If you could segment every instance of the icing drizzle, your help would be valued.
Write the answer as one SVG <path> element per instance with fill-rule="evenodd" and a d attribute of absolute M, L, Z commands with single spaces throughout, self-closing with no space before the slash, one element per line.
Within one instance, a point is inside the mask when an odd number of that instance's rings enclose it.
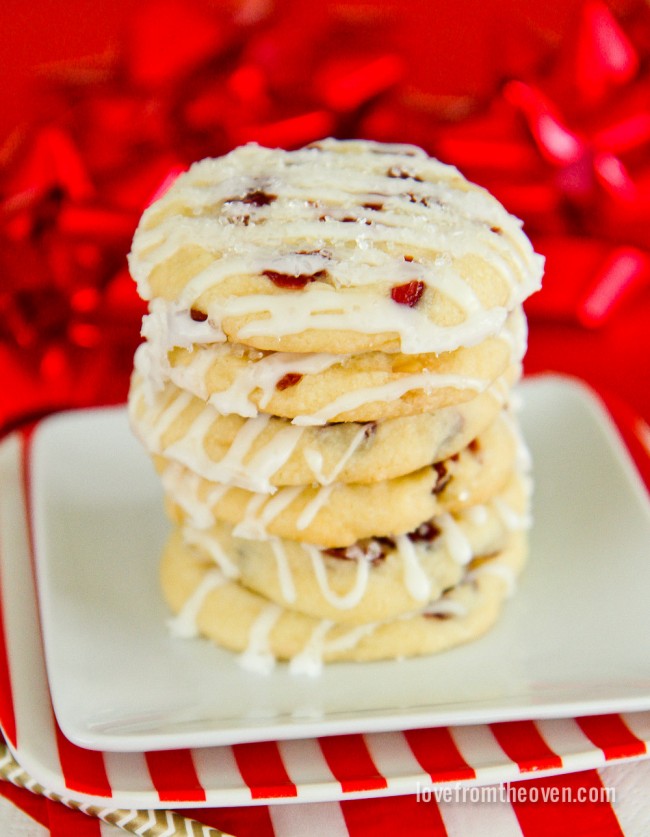
<path fill-rule="evenodd" d="M 397 334 L 402 353 L 441 352 L 476 343 L 501 330 L 506 314 L 540 286 L 542 259 L 535 254 L 519 223 L 491 195 L 465 181 L 457 170 L 429 158 L 418 148 L 386 148 L 370 141 L 342 142 L 328 140 L 315 147 L 289 152 L 249 144 L 224 157 L 197 163 L 157 202 L 145 211 L 135 236 L 128 264 L 144 299 L 156 297 L 154 272 L 187 248 L 211 254 L 211 263 L 186 281 L 177 303 L 188 310 L 196 306 L 207 291 L 218 296 L 206 306 L 207 319 L 188 326 L 187 338 L 193 342 L 223 341 L 227 318 L 246 317 L 237 332 L 241 341 L 257 337 L 280 337 L 305 331 Z M 436 323 L 429 316 L 432 307 L 401 305 L 390 298 L 391 288 L 411 282 L 423 283 L 424 294 L 433 293 L 457 314 L 455 322 Z M 480 299 L 467 278 L 479 266 L 499 279 L 508 292 L 495 305 Z M 300 291 L 277 289 L 266 277 L 276 275 L 310 280 Z M 232 288 L 248 276 L 257 280 L 242 296 L 233 295 Z M 245 202 L 246 195 L 260 193 L 262 184 L 273 201 Z M 179 313 L 173 308 L 165 316 L 169 322 Z M 243 205 L 246 210 L 247 224 L 241 223 Z"/>

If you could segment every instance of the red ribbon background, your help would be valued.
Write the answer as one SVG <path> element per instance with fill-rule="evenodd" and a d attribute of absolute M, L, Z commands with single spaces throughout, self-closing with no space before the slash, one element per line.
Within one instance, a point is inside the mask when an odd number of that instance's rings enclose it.
<path fill-rule="evenodd" d="M 532 326 L 526 371 L 556 370 L 575 374 L 645 418 L 650 417 L 650 8 L 643 0 L 532 3 L 369 0 L 203 2 L 199 0 L 149 0 L 134 7 L 117 2 L 104 12 L 85 3 L 9 5 L 4 120 L 12 118 L 0 156 L 0 421 L 4 429 L 26 417 L 68 406 L 114 403 L 124 399 L 143 309 L 126 270 L 125 255 L 142 208 L 194 159 L 221 154 L 248 140 L 291 148 L 325 135 L 418 143 L 494 192 L 509 210 L 521 217 L 538 250 L 548 256 L 544 289 L 526 305 Z"/>

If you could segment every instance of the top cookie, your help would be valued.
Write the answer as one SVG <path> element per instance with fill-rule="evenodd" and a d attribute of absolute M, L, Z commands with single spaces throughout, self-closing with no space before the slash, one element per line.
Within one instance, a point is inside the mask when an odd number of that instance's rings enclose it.
<path fill-rule="evenodd" d="M 540 286 L 543 259 L 535 254 L 519 223 L 485 190 L 468 182 L 454 167 L 440 163 L 415 146 L 328 139 L 291 152 L 248 144 L 219 159 L 204 159 L 178 178 L 166 194 L 145 211 L 135 235 L 129 265 L 141 296 L 165 308 L 165 316 L 156 318 L 168 346 L 230 341 L 263 350 L 348 353 L 378 350 L 411 354 L 449 351 L 476 344 L 500 331 L 509 312 Z"/>

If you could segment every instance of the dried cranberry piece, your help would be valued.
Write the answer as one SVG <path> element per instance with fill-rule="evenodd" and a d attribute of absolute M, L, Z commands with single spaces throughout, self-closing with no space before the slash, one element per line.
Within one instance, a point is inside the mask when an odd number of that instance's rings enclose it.
<path fill-rule="evenodd" d="M 413 280 L 402 285 L 394 286 L 391 290 L 391 297 L 396 303 L 413 307 L 418 303 L 421 298 L 425 288 L 425 283 L 420 280 Z"/>
<path fill-rule="evenodd" d="M 190 310 L 190 316 L 193 321 L 200 322 L 204 322 L 208 319 L 208 315 L 198 309 L 192 308 Z"/>
<path fill-rule="evenodd" d="M 275 285 L 282 288 L 295 290 L 302 289 L 309 283 L 321 278 L 327 275 L 327 271 L 323 270 L 317 272 L 313 274 L 302 274 L 295 276 L 270 270 L 264 270 L 263 275 L 270 279 Z"/>
<path fill-rule="evenodd" d="M 277 195 L 269 194 L 261 190 L 255 190 L 249 192 L 242 197 L 234 197 L 225 201 L 225 203 L 242 203 L 258 207 L 266 206 L 277 200 Z"/>
<path fill-rule="evenodd" d="M 268 205 L 277 200 L 277 196 L 260 190 L 258 190 L 247 194 L 244 198 L 242 202 L 259 207 Z"/>
<path fill-rule="evenodd" d="M 348 547 L 335 547 L 322 550 L 323 554 L 332 557 L 345 560 L 368 560 L 373 566 L 385 559 L 387 552 L 391 549 L 395 549 L 395 542 L 390 538 L 379 537 L 363 541 L 360 541 Z"/>
<path fill-rule="evenodd" d="M 437 462 L 439 463 L 434 463 L 433 468 L 437 475 L 437 479 L 432 491 L 433 494 L 437 494 L 441 493 L 451 480 L 451 475 L 448 471 L 444 462 Z"/>
<path fill-rule="evenodd" d="M 429 543 L 436 539 L 441 533 L 441 529 L 433 523 L 429 522 L 425 522 L 416 529 L 408 534 L 409 539 L 414 542 L 425 542 Z"/>
<path fill-rule="evenodd" d="M 442 620 L 446 620 L 452 618 L 452 614 L 448 612 L 428 612 L 424 611 L 422 615 L 426 618 Z"/>
<path fill-rule="evenodd" d="M 322 549 L 323 554 L 336 558 L 340 559 L 349 560 L 353 560 L 348 553 L 348 547 L 330 547 L 332 548 Z"/>
<path fill-rule="evenodd" d="M 303 375 L 299 373 L 286 373 L 282 378 L 277 381 L 276 386 L 277 389 L 282 391 L 298 384 L 303 377 Z"/>

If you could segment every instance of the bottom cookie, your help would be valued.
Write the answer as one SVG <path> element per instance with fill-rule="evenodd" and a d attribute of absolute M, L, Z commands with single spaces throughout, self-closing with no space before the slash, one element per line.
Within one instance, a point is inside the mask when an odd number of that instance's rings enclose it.
<path fill-rule="evenodd" d="M 324 662 L 380 660 L 438 653 L 479 637 L 493 625 L 501 610 L 502 604 L 513 588 L 527 555 L 527 538 L 524 532 L 513 532 L 506 548 L 496 555 L 473 561 L 460 582 L 418 613 L 383 622 L 373 622 L 352 627 L 310 617 L 285 608 L 227 578 L 195 549 L 185 543 L 177 529 L 171 536 L 162 557 L 161 576 L 163 593 L 175 617 L 170 623 L 173 634 L 187 637 L 201 635 L 241 655 L 240 662 L 244 667 L 260 671 L 269 671 L 277 660 L 288 660 L 291 672 L 317 674 Z"/>

